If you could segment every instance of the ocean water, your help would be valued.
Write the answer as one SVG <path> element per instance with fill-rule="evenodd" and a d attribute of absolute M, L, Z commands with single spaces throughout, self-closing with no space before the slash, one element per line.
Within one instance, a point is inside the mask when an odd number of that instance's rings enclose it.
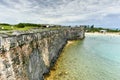
<path fill-rule="evenodd" d="M 116 35 L 105 35 L 103 34 L 101 35 L 87 34 L 85 39 L 81 41 L 82 40 L 77 41 L 73 41 L 65 47 L 60 56 L 55 66 L 51 71 L 50 76 L 45 79 L 48 80 L 120 80 L 120 36 Z"/>

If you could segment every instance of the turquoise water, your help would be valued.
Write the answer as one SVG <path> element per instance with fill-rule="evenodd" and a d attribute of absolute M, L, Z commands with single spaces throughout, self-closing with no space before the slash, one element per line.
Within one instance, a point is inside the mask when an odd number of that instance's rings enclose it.
<path fill-rule="evenodd" d="M 47 80 L 120 80 L 120 36 L 102 35 L 86 35 L 86 38 L 84 40 L 80 41 L 75 41 L 65 47 L 57 62 L 55 66 L 55 70 L 52 70 L 51 72 L 51 76 L 49 76 Z"/>

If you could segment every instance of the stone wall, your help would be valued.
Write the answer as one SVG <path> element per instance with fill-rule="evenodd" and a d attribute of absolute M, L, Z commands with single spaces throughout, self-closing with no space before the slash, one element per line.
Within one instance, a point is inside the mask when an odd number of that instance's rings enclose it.
<path fill-rule="evenodd" d="M 16 35 L 12 35 L 10 36 L 6 35 L 2 35 L 0 38 L 0 80 L 42 80 L 44 79 L 43 74 L 48 73 L 49 71 L 50 66 L 54 64 L 55 61 L 58 57 L 60 52 L 64 46 L 67 42 L 67 40 L 71 40 L 82 39 L 84 38 L 84 30 L 81 26 L 81 28 L 74 28 L 62 29 L 50 31 L 36 32 L 32 33 L 28 33 Z"/>

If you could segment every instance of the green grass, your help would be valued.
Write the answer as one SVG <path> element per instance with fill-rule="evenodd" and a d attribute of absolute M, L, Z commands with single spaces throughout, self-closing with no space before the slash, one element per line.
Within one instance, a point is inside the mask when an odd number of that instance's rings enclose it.
<path fill-rule="evenodd" d="M 17 26 L 13 26 L 13 29 L 12 26 L 1 26 L 0 27 L 0 31 L 8 31 L 17 30 L 24 31 L 29 30 L 33 28 L 38 28 L 36 27 L 30 26 L 26 26 L 23 28 L 18 28 Z M 3 27 L 5 28 L 3 29 L 1 29 Z"/>
<path fill-rule="evenodd" d="M 4 34 L 2 33 L 10 35 L 15 31 L 29 31 L 27 30 L 32 31 L 32 30 L 30 29 L 37 29 L 35 31 L 38 32 L 49 31 L 53 30 L 51 31 L 60 29 L 62 30 L 63 29 L 68 29 L 64 27 L 58 27 L 46 28 L 38 26 L 25 26 L 22 28 L 19 27 L 15 25 L 14 26 L 8 25 L 0 25 L 0 34 Z M 4 29 L 2 29 L 3 26 Z M 34 32 L 34 30 L 33 31 Z"/>
<path fill-rule="evenodd" d="M 14 30 L 19 30 L 24 31 L 29 30 L 33 28 L 37 28 L 38 27 L 27 26 L 23 28 L 14 27 L 13 31 Z"/>
<path fill-rule="evenodd" d="M 10 26 L 0 26 L 0 28 L 4 27 L 3 28 L 5 29 L 1 29 L 0 30 L 12 30 Z"/>

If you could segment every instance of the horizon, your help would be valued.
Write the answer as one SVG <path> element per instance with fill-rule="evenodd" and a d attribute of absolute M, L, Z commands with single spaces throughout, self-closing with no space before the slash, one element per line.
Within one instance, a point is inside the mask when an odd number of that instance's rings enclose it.
<path fill-rule="evenodd" d="M 98 27 L 107 28 L 119 28 L 120 30 L 120 22 L 119 24 L 120 18 L 120 1 L 116 0 L 103 0 L 99 1 L 93 0 L 57 0 L 45 0 L 47 1 L 39 0 L 23 0 L 25 1 L 19 0 L 9 0 L 3 1 L 5 0 L 0 0 L 0 21 L 2 23 L 14 24 L 23 23 L 28 23 L 45 24 L 50 24 L 67 25 L 93 25 L 93 24 Z"/>
<path fill-rule="evenodd" d="M 112 30 L 116 29 L 120 29 L 119 27 L 107 27 L 97 26 L 93 24 L 89 25 L 88 24 L 84 25 L 86 24 L 82 24 L 74 25 L 76 24 L 71 25 L 67 24 L 61 25 L 63 24 L 46 24 L 38 23 L 34 23 L 24 22 L 23 25 L 25 23 L 34 24 L 47 25 L 55 25 L 68 26 L 75 27 L 76 26 L 80 27 L 78 26 L 89 26 L 89 27 L 93 25 L 94 25 L 94 28 L 98 28 L 109 29 L 114 29 Z M 0 26 L 1 24 L 5 24 L 14 25 L 12 26 L 19 24 L 19 23 L 14 24 L 6 23 L 1 23 L 0 21 Z M 20 21 L 20 23 L 21 23 L 21 22 Z"/>

